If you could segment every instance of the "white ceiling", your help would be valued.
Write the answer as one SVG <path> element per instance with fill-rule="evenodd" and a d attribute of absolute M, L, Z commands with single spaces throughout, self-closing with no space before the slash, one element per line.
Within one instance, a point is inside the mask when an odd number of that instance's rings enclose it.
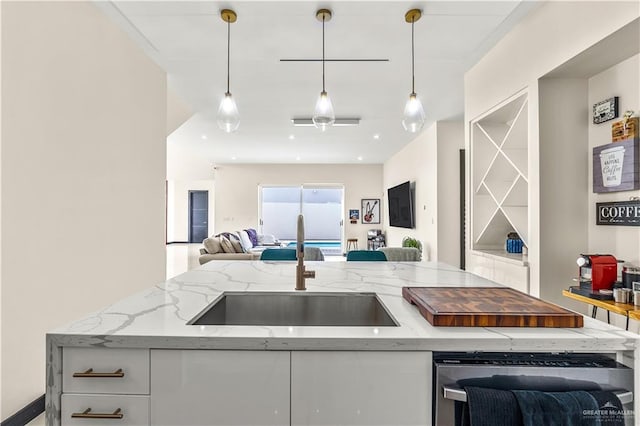
<path fill-rule="evenodd" d="M 411 8 L 423 9 L 423 18 L 415 24 L 416 90 L 423 103 L 427 116 L 426 128 L 435 121 L 461 119 L 463 110 L 463 74 L 523 16 L 534 7 L 534 1 L 474 1 L 386 2 L 340 1 L 327 2 L 303 1 L 288 2 L 142 1 L 97 2 L 101 8 L 125 29 L 130 35 L 168 74 L 169 85 L 193 111 L 195 115 L 168 137 L 168 144 L 179 148 L 183 156 L 193 156 L 211 163 L 382 163 L 417 136 L 404 131 L 401 124 L 403 108 L 411 89 L 411 26 L 404 21 L 404 13 Z M 330 62 L 326 64 L 326 88 L 332 100 L 337 117 L 361 117 L 360 126 L 331 128 L 324 132 L 311 127 L 293 127 L 290 120 L 295 117 L 310 117 L 321 88 L 321 62 L 280 62 L 280 58 L 321 58 L 322 26 L 314 16 L 319 7 L 330 7 L 334 18 L 325 26 L 327 58 L 385 58 L 390 62 Z M 236 100 L 242 119 L 237 133 L 227 134 L 216 128 L 215 117 L 219 102 L 226 89 L 226 23 L 218 16 L 221 8 L 233 8 L 239 16 L 237 22 L 231 25 L 231 92 Z"/>

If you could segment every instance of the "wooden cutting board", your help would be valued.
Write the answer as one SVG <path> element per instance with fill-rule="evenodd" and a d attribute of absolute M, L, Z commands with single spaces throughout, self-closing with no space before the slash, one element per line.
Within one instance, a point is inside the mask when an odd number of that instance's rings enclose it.
<path fill-rule="evenodd" d="M 455 287 L 440 288 L 432 287 L 402 287 L 402 295 L 409 302 L 417 306 L 421 314 L 434 326 L 498 327 L 539 327 L 572 328 L 583 327 L 583 316 L 551 303 L 546 302 L 516 290 L 508 288 L 477 288 Z"/>

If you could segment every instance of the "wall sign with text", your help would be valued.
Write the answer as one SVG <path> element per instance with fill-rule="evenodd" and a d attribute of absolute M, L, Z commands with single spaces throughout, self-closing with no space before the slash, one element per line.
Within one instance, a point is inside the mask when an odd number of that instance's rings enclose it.
<path fill-rule="evenodd" d="M 633 201 L 614 202 L 596 203 L 597 214 L 596 217 L 596 225 L 607 225 L 630 226 L 640 226 L 640 200 L 631 200 Z"/>
<path fill-rule="evenodd" d="M 599 146 L 593 147 L 593 193 L 599 193 L 614 192 L 635 190 L 640 189 L 640 142 L 633 139 L 629 139 L 622 142 L 617 142 Z"/>
<path fill-rule="evenodd" d="M 593 105 L 593 123 L 598 124 L 614 119 L 618 117 L 618 97 L 614 97 L 604 100 Z"/>

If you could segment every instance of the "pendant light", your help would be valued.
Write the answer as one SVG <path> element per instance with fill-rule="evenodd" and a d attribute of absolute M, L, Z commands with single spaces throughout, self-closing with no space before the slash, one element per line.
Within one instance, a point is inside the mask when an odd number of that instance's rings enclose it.
<path fill-rule="evenodd" d="M 412 133 L 415 133 L 421 130 L 424 124 L 425 118 L 425 113 L 421 102 L 418 98 L 415 92 L 415 78 L 414 39 L 414 23 L 420 19 L 421 15 L 421 11 L 418 9 L 411 9 L 405 15 L 405 20 L 407 23 L 411 23 L 411 38 L 412 42 L 411 46 L 412 60 L 412 91 L 406 104 L 404 111 L 404 116 L 402 123 L 405 130 Z"/>
<path fill-rule="evenodd" d="M 235 102 L 229 90 L 230 70 L 230 24 L 236 22 L 237 16 L 233 10 L 223 9 L 221 12 L 221 19 L 227 23 L 228 30 L 227 33 L 227 89 L 223 99 L 221 100 L 218 112 L 217 119 L 218 127 L 228 133 L 234 132 L 238 129 L 240 121 L 239 113 Z"/>
<path fill-rule="evenodd" d="M 315 126 L 323 131 L 329 126 L 333 125 L 335 121 L 335 115 L 331 101 L 325 89 L 325 39 L 324 35 L 325 23 L 331 20 L 332 14 L 330 10 L 326 9 L 319 9 L 316 14 L 317 19 L 322 22 L 322 91 L 320 94 L 316 103 L 312 120 Z"/>

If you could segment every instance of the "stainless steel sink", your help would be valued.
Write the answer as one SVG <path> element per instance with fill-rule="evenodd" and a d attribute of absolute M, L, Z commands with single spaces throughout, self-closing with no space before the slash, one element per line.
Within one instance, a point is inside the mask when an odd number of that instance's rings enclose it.
<path fill-rule="evenodd" d="M 224 292 L 221 296 L 188 323 L 190 325 L 243 325 L 276 326 L 399 326 L 395 321 L 375 293 L 312 293 L 290 292 Z"/>

